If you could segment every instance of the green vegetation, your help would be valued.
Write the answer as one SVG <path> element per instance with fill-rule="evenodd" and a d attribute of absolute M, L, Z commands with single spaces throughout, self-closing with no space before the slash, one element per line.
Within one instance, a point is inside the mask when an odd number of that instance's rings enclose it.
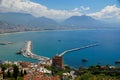
<path fill-rule="evenodd" d="M 78 76 L 74 79 L 77 80 L 119 80 L 120 78 L 120 68 L 110 68 L 109 65 L 103 66 L 105 67 L 98 65 L 94 66 L 92 66 L 88 68 L 78 68 L 80 69 L 76 71 L 77 75 Z"/>
<path fill-rule="evenodd" d="M 118 80 L 120 79 L 115 77 L 102 74 L 95 75 L 91 73 L 86 73 L 80 76 L 78 76 L 74 79 L 77 80 Z"/>
<path fill-rule="evenodd" d="M 63 73 L 67 73 L 71 71 L 72 70 L 74 70 L 68 66 L 65 66 L 64 69 L 62 69 L 52 66 L 49 66 L 45 67 L 45 68 L 52 71 L 52 75 L 57 76 L 55 75 L 59 75 L 61 78 L 62 80 L 63 74 Z M 71 76 L 67 76 L 66 78 L 65 76 L 65 80 L 70 80 L 71 78 Z"/>
<path fill-rule="evenodd" d="M 18 66 L 14 65 L 13 68 L 13 76 L 15 79 L 16 80 L 17 80 L 17 78 L 19 74 L 19 70 Z"/>
<path fill-rule="evenodd" d="M 65 66 L 64 69 L 62 69 L 52 66 L 48 66 L 44 68 L 47 68 L 45 69 L 51 70 L 53 75 L 58 75 L 62 76 L 63 73 L 66 73 L 72 71 L 70 70 L 74 70 L 68 66 Z"/>
<path fill-rule="evenodd" d="M 48 66 L 46 67 L 47 69 L 52 71 L 52 75 L 58 75 L 62 76 L 62 73 L 66 72 L 65 71 L 61 69 L 59 69 L 53 66 Z"/>
<path fill-rule="evenodd" d="M 74 80 L 119 80 L 120 78 L 120 67 L 110 66 L 109 65 L 103 66 L 97 65 L 95 66 L 91 66 L 88 68 L 83 68 L 81 67 L 77 69 L 74 69 L 68 66 L 64 66 L 64 68 L 60 69 L 62 68 L 58 68 L 54 66 L 45 66 L 45 68 L 52 71 L 52 75 L 55 76 L 59 75 L 61 79 L 62 80 L 62 79 L 64 80 L 68 80 L 73 79 L 73 75 L 75 78 Z M 23 76 L 27 74 L 27 72 L 25 69 L 24 71 L 18 68 L 20 67 L 16 65 L 5 64 L 1 64 L 3 65 L 0 65 L 0 67 L 3 73 L 3 79 L 12 80 L 23 80 Z M 47 74 L 47 73 L 44 75 L 51 76 L 51 74 Z M 76 72 L 72 74 L 73 71 Z M 70 74 L 71 72 L 71 76 Z"/>
<path fill-rule="evenodd" d="M 111 69 L 109 65 L 103 66 L 98 65 L 94 66 L 90 66 L 89 68 L 83 68 L 81 67 L 77 70 L 73 69 L 68 66 L 65 66 L 64 69 L 60 69 L 53 66 L 47 66 L 46 68 L 49 70 L 51 70 L 53 75 L 58 75 L 62 77 L 62 74 L 65 73 L 72 71 L 72 70 L 75 71 L 75 75 L 78 76 L 74 79 L 77 80 L 119 80 L 120 78 L 120 68 L 118 67 L 112 68 Z M 71 79 L 71 76 L 67 78 L 68 80 Z"/>
<path fill-rule="evenodd" d="M 2 70 L 3 74 L 3 79 L 12 80 L 23 80 L 23 77 L 25 74 L 24 75 L 22 69 L 20 72 L 18 66 L 14 65 L 6 64 L 1 64 L 0 66 Z M 8 69 L 13 68 L 13 72 L 12 72 Z M 8 70 L 7 71 L 7 72 L 4 71 Z"/>

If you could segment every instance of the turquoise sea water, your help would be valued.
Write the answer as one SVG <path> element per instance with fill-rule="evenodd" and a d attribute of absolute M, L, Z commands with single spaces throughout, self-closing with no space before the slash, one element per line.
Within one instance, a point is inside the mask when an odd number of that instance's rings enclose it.
<path fill-rule="evenodd" d="M 69 31 L 50 31 L 32 32 L 18 33 L 14 34 L 0 35 L 0 42 L 13 42 L 13 44 L 4 45 L 0 45 L 0 58 L 1 60 L 20 61 L 26 61 L 37 62 L 37 60 L 36 60 L 25 58 L 21 55 L 16 55 L 15 53 L 21 49 L 19 48 L 23 48 L 25 43 L 25 41 L 31 40 L 32 42 L 33 52 L 37 54 L 38 55 L 46 56 L 51 58 L 55 55 L 60 53 L 66 50 L 83 46 L 98 42 L 99 44 L 99 46 L 97 46 L 72 52 L 68 53 L 65 55 L 64 56 L 64 63 L 69 65 L 73 67 L 86 66 L 97 65 L 95 64 L 105 65 L 107 64 L 114 65 L 115 60 L 120 60 L 120 30 L 73 30 Z M 82 60 L 83 58 L 88 59 L 88 62 L 85 63 L 81 62 L 81 58 Z"/>

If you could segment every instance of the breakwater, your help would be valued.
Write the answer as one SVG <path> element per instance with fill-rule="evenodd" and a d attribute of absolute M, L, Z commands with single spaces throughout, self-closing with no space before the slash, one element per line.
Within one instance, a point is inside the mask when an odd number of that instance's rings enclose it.
<path fill-rule="evenodd" d="M 75 51 L 83 49 L 92 47 L 97 46 L 98 46 L 98 43 L 94 43 L 96 44 L 92 44 L 85 46 L 77 48 L 75 48 L 68 50 L 63 51 L 60 55 L 59 53 L 59 56 L 62 56 L 69 52 Z"/>

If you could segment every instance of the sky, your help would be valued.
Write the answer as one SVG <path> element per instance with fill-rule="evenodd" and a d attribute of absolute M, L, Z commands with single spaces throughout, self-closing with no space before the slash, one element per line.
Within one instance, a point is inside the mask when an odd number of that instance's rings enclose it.
<path fill-rule="evenodd" d="M 72 16 L 78 16 L 85 15 L 90 16 L 94 18 L 99 20 L 120 22 L 120 0 L 0 0 L 0 12 L 14 12 L 27 13 L 32 15 L 36 17 L 40 17 L 43 16 L 56 20 L 63 20 L 68 18 Z"/>

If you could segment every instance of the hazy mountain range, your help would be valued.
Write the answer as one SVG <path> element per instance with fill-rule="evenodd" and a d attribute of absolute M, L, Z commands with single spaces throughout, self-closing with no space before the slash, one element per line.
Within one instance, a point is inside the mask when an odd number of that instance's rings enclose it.
<path fill-rule="evenodd" d="M 52 19 L 44 17 L 40 17 L 38 18 L 33 16 L 29 14 L 19 13 L 0 13 L 0 28 L 3 29 L 7 29 L 11 28 L 12 29 L 20 27 L 27 29 L 30 28 L 48 29 L 68 29 L 66 28 L 71 29 L 69 28 L 74 29 L 79 29 L 84 28 L 91 29 L 106 28 L 118 28 L 120 25 L 119 23 L 113 24 L 114 23 L 109 23 L 102 21 L 97 20 L 91 17 L 83 15 L 84 16 L 73 16 L 63 21 L 59 22 L 56 21 Z"/>

